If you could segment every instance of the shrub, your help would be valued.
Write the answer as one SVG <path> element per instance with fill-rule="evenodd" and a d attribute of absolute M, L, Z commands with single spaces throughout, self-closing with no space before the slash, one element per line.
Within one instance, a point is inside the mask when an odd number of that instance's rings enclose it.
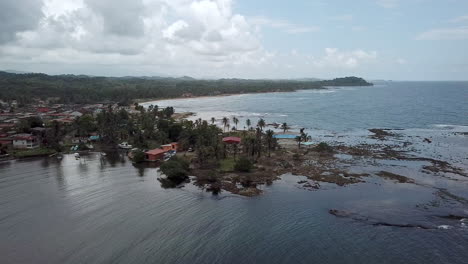
<path fill-rule="evenodd" d="M 314 147 L 315 151 L 322 152 L 333 152 L 333 148 L 328 144 L 324 142 L 319 143 L 315 148 Z"/>
<path fill-rule="evenodd" d="M 160 169 L 167 177 L 167 179 L 176 184 L 179 184 L 183 182 L 188 179 L 188 177 L 189 163 L 186 161 L 182 159 L 175 157 L 173 157 L 168 161 L 162 164 L 160 168 Z"/>
<path fill-rule="evenodd" d="M 251 171 L 253 166 L 252 162 L 248 159 L 244 157 L 241 157 L 235 164 L 234 169 L 239 172 L 249 172 Z"/>
<path fill-rule="evenodd" d="M 145 153 L 141 151 L 135 151 L 133 154 L 133 162 L 137 163 L 141 163 L 145 161 Z"/>

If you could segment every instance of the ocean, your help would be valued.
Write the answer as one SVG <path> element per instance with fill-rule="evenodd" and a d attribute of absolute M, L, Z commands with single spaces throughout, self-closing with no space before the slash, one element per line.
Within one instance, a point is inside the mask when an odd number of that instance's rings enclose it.
<path fill-rule="evenodd" d="M 309 130 L 325 130 L 339 132 L 373 128 L 412 129 L 462 128 L 468 125 L 468 82 L 384 82 L 367 87 L 337 87 L 321 90 L 303 90 L 295 92 L 259 94 L 247 94 L 228 96 L 167 100 L 145 103 L 145 105 L 156 104 L 161 107 L 172 106 L 179 112 L 193 112 L 198 113 L 196 117 L 208 120 L 212 117 L 219 119 L 225 116 L 231 118 L 235 116 L 241 119 L 239 130 L 245 126 L 245 119 L 251 119 L 253 124 L 260 118 L 264 118 L 268 122 L 286 123 L 296 128 L 305 128 Z"/>
<path fill-rule="evenodd" d="M 308 189 L 299 184 L 306 177 L 286 174 L 269 186 L 261 186 L 264 193 L 258 197 L 248 198 L 224 192 L 216 196 L 191 184 L 175 189 L 164 189 L 157 179 L 160 175 L 157 168 L 134 166 L 122 152 L 102 158 L 96 154 L 90 154 L 77 161 L 72 155 L 65 155 L 63 159 L 43 158 L 0 162 L 0 263 L 406 263 L 466 263 L 468 256 L 468 218 L 441 218 L 451 214 L 468 215 L 468 178 L 450 173 L 428 173 L 419 169 L 428 162 L 422 160 L 364 159 L 358 164 L 346 163 L 349 169 L 372 174 L 362 183 L 344 186 L 322 183 L 319 190 Z M 389 82 L 370 87 L 351 87 L 301 91 L 289 93 L 251 94 L 235 96 L 158 101 L 158 106 L 174 106 L 177 112 L 192 111 L 198 114 L 192 118 L 217 118 L 238 116 L 241 122 L 249 117 L 254 123 L 262 116 L 268 122 L 286 122 L 296 129 L 304 127 L 315 141 L 326 141 L 332 144 L 382 144 L 379 140 L 369 138 L 369 128 L 389 128 L 400 136 L 384 141 L 385 145 L 410 142 L 410 152 L 415 155 L 444 160 L 468 171 L 468 83 L 446 82 Z M 374 173 L 381 170 L 402 174 L 415 180 L 416 184 L 400 183 L 376 177 Z M 353 217 L 336 217 L 328 212 L 332 209 L 353 212 Z M 399 227 L 376 224 L 382 222 L 398 223 Z M 430 229 L 417 228 L 413 225 L 435 227 Z M 430 138 L 432 143 L 424 143 L 423 138 Z"/>

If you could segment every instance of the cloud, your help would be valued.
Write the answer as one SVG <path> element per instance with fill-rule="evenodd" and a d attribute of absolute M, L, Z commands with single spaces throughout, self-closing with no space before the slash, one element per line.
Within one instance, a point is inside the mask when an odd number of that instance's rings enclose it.
<path fill-rule="evenodd" d="M 399 0 L 377 0 L 376 3 L 381 6 L 388 9 L 397 7 L 399 3 Z"/>
<path fill-rule="evenodd" d="M 118 2 L 114 0 L 85 0 L 85 4 L 102 20 L 103 33 L 125 36 L 136 36 L 134 37 L 142 36 L 144 32 L 143 17 L 145 8 L 143 4 L 142 0 L 119 0 Z"/>
<path fill-rule="evenodd" d="M 43 15 L 42 9 L 43 3 L 41 0 L 18 0 L 10 1 L 0 1 L 0 44 L 8 42 L 15 40 L 17 33 L 22 31 L 34 29 L 38 24 Z"/>
<path fill-rule="evenodd" d="M 293 34 L 307 33 L 316 32 L 320 31 L 320 27 L 316 26 L 305 26 L 292 23 L 288 21 L 282 20 L 275 20 L 264 17 L 254 17 L 249 20 L 252 24 L 262 27 L 263 26 L 278 29 L 286 33 Z"/>
<path fill-rule="evenodd" d="M 468 26 L 459 26 L 461 27 L 443 28 L 438 28 L 427 31 L 422 33 L 417 36 L 416 37 L 417 40 L 463 40 L 468 39 Z"/>
<path fill-rule="evenodd" d="M 325 48 L 325 56 L 316 59 L 312 59 L 312 65 L 321 68 L 329 67 L 330 68 L 350 68 L 348 69 L 356 68 L 362 64 L 374 61 L 377 57 L 377 51 L 365 51 L 360 49 L 353 51 L 347 52 L 341 51 L 335 48 Z"/>
<path fill-rule="evenodd" d="M 6 63 L 94 63 L 99 64 L 106 60 L 122 64 L 161 65 L 171 65 L 175 68 L 181 64 L 194 65 L 202 65 L 208 68 L 228 64 L 251 63 L 256 64 L 261 61 L 265 54 L 253 26 L 240 14 L 235 14 L 232 9 L 233 4 L 231 0 L 85 0 L 45 0 L 45 6 L 38 0 L 20 0 L 24 5 L 0 3 L 2 18 L 5 10 L 10 10 L 17 16 L 15 21 L 24 21 L 33 16 L 30 23 L 7 22 L 1 25 L 0 61 Z M 9 44 L 1 44 L 15 40 Z"/>

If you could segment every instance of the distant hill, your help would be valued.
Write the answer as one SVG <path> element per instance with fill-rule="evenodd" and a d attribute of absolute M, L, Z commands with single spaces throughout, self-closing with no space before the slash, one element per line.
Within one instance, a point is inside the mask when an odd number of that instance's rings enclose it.
<path fill-rule="evenodd" d="M 54 76 L 40 73 L 31 73 L 17 74 L 0 71 L 0 99 L 7 100 L 16 100 L 22 103 L 29 103 L 35 98 L 59 98 L 59 102 L 66 103 L 93 103 L 111 100 L 116 102 L 129 103 L 135 99 L 147 99 L 170 98 L 193 96 L 207 96 L 211 95 L 274 92 L 286 92 L 304 89 L 319 89 L 329 86 L 364 86 L 373 85 L 361 78 L 355 77 L 349 77 L 318 81 L 314 80 L 257 80 L 235 79 L 199 80 L 186 76 L 177 78 L 169 77 L 98 77 L 83 75 L 58 75 Z"/>

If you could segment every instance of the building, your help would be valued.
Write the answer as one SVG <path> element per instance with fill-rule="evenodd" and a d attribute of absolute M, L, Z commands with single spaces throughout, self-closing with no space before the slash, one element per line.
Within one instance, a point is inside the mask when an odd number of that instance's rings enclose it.
<path fill-rule="evenodd" d="M 241 138 L 237 137 L 225 137 L 224 139 L 223 137 L 223 142 L 229 144 L 240 144 L 241 142 Z"/>
<path fill-rule="evenodd" d="M 145 152 L 145 160 L 148 161 L 154 162 L 155 161 L 162 160 L 165 158 L 165 154 L 169 152 L 176 151 L 178 150 L 178 143 L 174 142 L 169 144 L 163 145 L 159 148 L 155 149 Z"/>
<path fill-rule="evenodd" d="M 0 147 L 12 145 L 12 143 L 13 139 L 7 134 L 0 134 Z"/>
<path fill-rule="evenodd" d="M 145 160 L 148 161 L 155 162 L 153 161 L 163 160 L 164 158 L 164 154 L 168 151 L 159 148 L 157 149 L 155 149 L 145 152 Z"/>
<path fill-rule="evenodd" d="M 37 137 L 30 134 L 17 134 L 13 136 L 13 147 L 17 149 L 31 149 L 38 148 L 39 146 L 39 142 Z"/>
<path fill-rule="evenodd" d="M 162 144 L 161 149 L 165 150 L 166 152 L 169 151 L 173 150 L 176 151 L 178 150 L 178 143 L 174 142 L 169 144 L 163 145 Z"/>

